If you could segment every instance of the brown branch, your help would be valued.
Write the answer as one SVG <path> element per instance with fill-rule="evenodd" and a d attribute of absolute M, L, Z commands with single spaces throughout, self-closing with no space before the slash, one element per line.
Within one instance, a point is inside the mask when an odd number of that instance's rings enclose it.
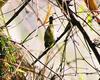
<path fill-rule="evenodd" d="M 94 42 L 93 44 L 85 30 L 83 28 L 79 21 L 76 19 L 72 13 L 73 13 L 71 9 L 69 8 L 68 7 L 70 14 L 71 21 L 73 25 L 73 26 L 77 26 L 78 28 L 81 32 L 84 38 L 85 38 L 93 52 L 94 52 L 94 54 L 96 57 L 100 65 L 100 56 L 96 48 L 95 47 Z"/>
<path fill-rule="evenodd" d="M 19 14 L 25 7 L 26 5 L 27 7 L 27 4 L 32 0 L 26 0 L 25 2 L 20 9 L 16 12 L 15 13 L 5 24 L 5 25 L 0 28 L 3 28 L 5 27 L 12 22 Z"/>
<path fill-rule="evenodd" d="M 58 74 L 50 68 L 43 63 L 34 56 L 24 45 L 21 45 L 28 53 L 38 61 L 43 65 L 45 66 L 43 67 L 45 67 L 55 74 L 55 75 L 59 77 L 60 80 L 62 80 L 62 79 L 59 74 Z M 20 45 L 20 44 L 19 43 L 19 45 Z"/>
<path fill-rule="evenodd" d="M 96 48 L 95 47 L 94 43 L 92 43 L 92 41 L 90 40 L 90 38 L 84 29 L 83 29 L 82 25 L 80 23 L 76 18 L 74 17 L 73 12 L 69 7 L 69 4 L 67 2 L 65 3 L 65 2 L 62 2 L 62 0 L 57 0 L 58 5 L 60 5 L 64 10 L 67 13 L 69 11 L 69 15 L 71 19 L 71 22 L 73 26 L 77 26 L 80 31 L 82 33 L 83 37 L 86 39 L 87 42 L 87 41 L 90 47 L 94 53 L 94 54 L 96 57 L 100 65 L 100 56 Z M 62 6 L 62 3 L 63 3 L 63 6 Z M 77 14 L 76 17 L 77 17 Z M 66 8 L 65 7 L 66 6 Z M 67 10 L 69 10 L 67 11 Z M 67 8 L 68 8 L 68 9 Z"/>
<path fill-rule="evenodd" d="M 64 31 L 57 39 L 52 46 L 51 46 L 44 51 L 32 64 L 33 65 L 38 61 L 46 54 L 47 54 L 48 51 L 61 39 L 65 34 L 65 32 L 66 34 L 68 30 L 69 31 L 71 27 L 70 24 L 70 22 L 69 22 L 66 27 Z"/>

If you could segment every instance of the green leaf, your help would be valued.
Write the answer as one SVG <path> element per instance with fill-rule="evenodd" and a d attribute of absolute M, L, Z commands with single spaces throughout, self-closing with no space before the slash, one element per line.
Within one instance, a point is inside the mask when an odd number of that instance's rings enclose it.
<path fill-rule="evenodd" d="M 78 10 L 78 15 L 80 15 L 84 12 L 84 8 L 83 5 L 81 5 Z"/>
<path fill-rule="evenodd" d="M 9 68 L 10 72 L 14 72 L 15 71 L 15 67 L 12 65 L 10 65 Z"/>
<path fill-rule="evenodd" d="M 25 71 L 21 69 L 17 69 L 18 72 L 25 73 Z"/>
<path fill-rule="evenodd" d="M 88 24 L 92 27 L 92 16 L 89 12 L 87 15 L 87 20 Z"/>
<path fill-rule="evenodd" d="M 16 62 L 16 56 L 12 55 L 11 60 L 12 62 Z"/>

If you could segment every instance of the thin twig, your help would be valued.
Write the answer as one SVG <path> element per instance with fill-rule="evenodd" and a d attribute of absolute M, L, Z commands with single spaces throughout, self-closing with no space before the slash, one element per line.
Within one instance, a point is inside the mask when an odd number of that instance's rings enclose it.
<path fill-rule="evenodd" d="M 32 64 L 33 65 L 38 61 L 46 54 L 47 54 L 47 53 L 59 40 L 64 36 L 66 32 L 70 30 L 71 26 L 69 24 L 71 23 L 69 22 L 66 27 L 64 31 L 57 39 L 52 46 L 51 46 L 44 51 Z"/>
<path fill-rule="evenodd" d="M 20 9 L 16 12 L 15 13 L 5 24 L 5 25 L 0 28 L 3 28 L 12 22 L 19 14 L 25 7 L 26 5 L 27 7 L 27 4 L 32 0 L 26 0 L 25 2 Z"/>

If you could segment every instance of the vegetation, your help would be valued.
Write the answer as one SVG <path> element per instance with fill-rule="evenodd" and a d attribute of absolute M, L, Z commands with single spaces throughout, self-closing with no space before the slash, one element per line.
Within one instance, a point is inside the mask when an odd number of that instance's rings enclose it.
<path fill-rule="evenodd" d="M 30 0 L 15 0 L 17 7 L 16 7 L 9 11 L 5 13 L 5 8 L 7 8 L 7 4 L 13 3 L 13 0 L 1 0 L 0 3 L 0 14 L 1 12 L 0 19 L 0 80 L 68 80 L 82 80 L 91 79 L 99 80 L 100 74 L 100 68 L 99 70 L 100 62 L 100 39 L 99 41 L 100 34 L 98 29 L 100 25 L 99 12 L 99 6 L 95 0 L 65 0 L 52 0 L 54 1 L 48 0 L 34 0 L 36 1 Z M 19 27 L 17 26 L 24 27 L 19 31 L 19 32 L 23 31 L 20 36 L 25 38 L 18 42 L 15 39 L 14 41 L 11 33 L 10 32 L 11 27 L 12 29 L 13 24 L 16 25 L 15 27 Z M 33 31 L 29 31 L 29 34 L 23 30 L 24 29 L 28 26 L 27 29 L 29 29 L 29 25 L 27 25 L 24 21 L 24 20 L 29 23 Z M 31 51 L 29 46 L 27 48 L 27 44 L 30 46 L 30 44 L 34 44 Z M 27 15 L 29 19 L 28 21 L 26 17 L 27 16 L 24 16 L 19 18 L 20 15 Z M 54 31 L 53 32 L 51 28 L 50 30 L 50 25 L 54 27 Z M 34 20 L 34 21 L 34 26 L 32 25 L 33 21 L 30 20 Z M 37 40 L 40 40 L 40 43 L 38 44 Z M 52 21 L 48 21 L 51 17 Z M 46 4 L 46 8 L 44 8 L 45 3 Z M 9 8 L 12 5 L 8 5 Z M 11 14 L 9 19 L 9 16 L 10 12 Z M 13 22 L 17 22 L 17 24 L 13 23 Z M 40 47 L 41 43 L 43 47 Z M 36 37 L 33 37 L 33 33 L 35 36 Z M 46 47 L 44 49 L 43 46 L 44 46 Z M 22 26 L 22 24 L 26 25 Z M 52 33 L 56 33 L 56 35 L 54 34 Z M 54 37 L 55 35 L 55 39 L 54 41 Z M 31 14 L 32 17 L 30 17 Z M 34 15 L 35 18 L 33 18 Z M 34 33 L 36 32 L 36 35 Z M 38 50 L 40 51 L 35 51 Z"/>

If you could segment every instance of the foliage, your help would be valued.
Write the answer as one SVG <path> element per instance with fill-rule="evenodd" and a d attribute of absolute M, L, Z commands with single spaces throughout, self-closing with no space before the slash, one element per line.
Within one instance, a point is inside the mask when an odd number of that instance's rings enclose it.
<path fill-rule="evenodd" d="M 7 4 L 5 4 L 7 0 L 1 0 L 0 3 L 1 14 L 0 19 L 1 19 L 0 26 L 0 80 L 68 80 L 79 80 L 85 80 L 88 74 L 90 77 L 95 78 L 91 75 L 97 75 L 96 79 L 98 78 L 100 71 L 98 68 L 98 64 L 100 64 L 100 54 L 99 56 L 100 47 L 99 49 L 100 41 L 96 39 L 92 39 L 95 34 L 98 38 L 100 36 L 99 32 L 96 29 L 100 26 L 96 20 L 98 15 L 99 15 L 97 6 L 96 2 L 93 1 L 95 0 L 82 0 L 84 1 L 78 0 L 55 0 L 53 1 L 49 0 L 45 0 L 42 2 L 43 0 L 34 0 L 36 1 L 28 0 L 23 0 L 21 1 L 15 0 L 16 2 L 17 7 L 13 8 L 9 11 L 5 13 L 3 10 L 6 5 Z M 26 33 L 26 25 L 28 29 L 32 31 L 27 35 L 21 42 L 17 42 L 13 40 L 10 34 L 10 29 L 12 29 L 13 24 L 17 29 L 17 27 L 21 27 L 18 32 L 22 35 L 23 38 L 25 32 L 25 35 Z M 50 16 L 53 16 L 52 22 L 54 23 L 52 25 L 48 19 Z M 53 26 L 54 30 L 54 31 L 49 28 Z M 8 16 L 9 12 L 10 13 L 12 14 Z M 24 32 L 20 32 L 22 29 Z M 46 30 L 46 26 L 48 26 L 47 28 Z M 55 39 L 54 41 L 54 37 L 56 37 Z M 11 5 L 8 6 L 11 7 Z M 32 48 L 32 50 L 29 49 Z M 46 3 L 46 8 L 45 6 Z M 34 22 L 34 27 L 33 25 Z M 28 48 L 27 46 L 28 43 Z M 31 47 L 29 46 L 32 45 Z M 30 28 L 31 25 L 31 29 Z"/>

